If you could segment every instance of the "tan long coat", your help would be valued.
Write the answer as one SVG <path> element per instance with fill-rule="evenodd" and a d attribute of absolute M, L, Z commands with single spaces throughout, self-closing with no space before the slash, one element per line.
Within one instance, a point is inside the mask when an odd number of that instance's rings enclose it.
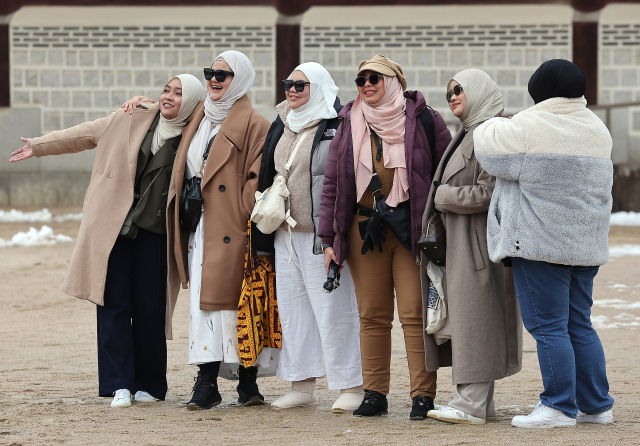
<path fill-rule="evenodd" d="M 158 104 L 142 103 L 140 108 L 135 109 L 131 115 L 121 109 L 104 118 L 80 124 L 65 130 L 55 131 L 41 137 L 32 139 L 32 149 L 36 157 L 73 153 L 96 148 L 96 154 L 90 183 L 86 192 L 83 207 L 83 215 L 77 240 L 63 284 L 62 291 L 78 298 L 88 300 L 99 305 L 104 305 L 104 292 L 109 256 L 133 201 L 134 183 L 140 146 L 159 109 Z"/>
<path fill-rule="evenodd" d="M 216 136 L 209 153 L 202 184 L 202 191 L 204 199 L 204 251 L 200 309 L 209 311 L 226 310 L 237 310 L 243 278 L 247 225 L 255 200 L 263 146 L 270 124 L 266 119 L 252 107 L 249 98 L 245 95 L 234 104 Z M 169 191 L 167 209 L 168 261 L 167 314 L 166 334 L 168 339 L 172 338 L 171 321 L 180 287 L 187 288 L 189 280 L 188 271 L 188 243 L 189 233 L 181 229 L 179 223 L 179 201 L 184 179 L 187 154 L 191 142 L 204 115 L 204 106 L 201 102 L 194 111 L 192 122 L 185 128 L 175 162 Z"/>
<path fill-rule="evenodd" d="M 436 371 L 440 367 L 452 366 L 452 384 L 464 384 L 496 380 L 513 374 L 521 370 L 522 346 L 522 325 L 511 270 L 489 260 L 487 244 L 487 214 L 495 182 L 495 178 L 486 173 L 479 164 L 474 153 L 473 126 L 465 137 L 463 128 L 454 137 L 444 154 L 444 160 L 460 137 L 464 139 L 448 163 L 435 197 L 435 207 L 442 212 L 447 236 L 445 293 L 448 299 L 447 316 L 450 320 L 452 340 L 438 346 L 433 336 L 424 333 L 426 364 L 428 371 Z M 421 271 L 423 302 L 423 319 L 425 328 L 429 281 L 426 273 L 427 257 L 422 255 Z M 429 217 L 434 213 L 434 198 L 430 196 L 423 217 L 423 232 Z M 441 177 L 442 162 L 436 173 L 435 178 Z"/>

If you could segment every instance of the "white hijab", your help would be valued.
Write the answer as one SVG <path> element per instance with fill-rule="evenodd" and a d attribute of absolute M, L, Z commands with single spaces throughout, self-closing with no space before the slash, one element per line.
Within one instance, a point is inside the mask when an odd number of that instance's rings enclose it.
<path fill-rule="evenodd" d="M 171 119 L 166 119 L 161 113 L 158 124 L 153 135 L 151 151 L 154 156 L 166 141 L 181 134 L 183 128 L 186 124 L 185 120 L 189 117 L 198 103 L 201 99 L 203 94 L 203 85 L 195 76 L 188 74 L 181 74 L 174 77 L 180 80 L 182 87 L 182 101 L 179 112 L 175 118 Z"/>
<path fill-rule="evenodd" d="M 212 101 L 208 93 L 204 103 L 205 114 L 191 143 L 187 156 L 187 164 L 193 166 L 191 173 L 198 172 L 200 168 L 208 142 L 211 137 L 214 125 L 219 127 L 223 122 L 236 101 L 246 95 L 252 86 L 256 75 L 251 63 L 246 55 L 238 51 L 230 50 L 220 54 L 214 61 L 223 60 L 228 64 L 234 74 L 232 81 L 222 98 L 216 101 Z"/>
<path fill-rule="evenodd" d="M 475 124 L 483 122 L 491 118 L 502 115 L 504 109 L 503 96 L 497 85 L 488 74 L 481 70 L 477 69 L 466 69 L 454 75 L 453 79 L 460 84 L 463 89 L 467 101 L 460 120 L 467 131 L 470 128 Z M 451 82 L 447 85 L 448 90 Z"/>
<path fill-rule="evenodd" d="M 328 119 L 335 118 L 337 115 L 334 105 L 339 89 L 329 73 L 322 65 L 314 62 L 300 64 L 294 71 L 301 71 L 306 76 L 310 83 L 310 98 L 308 102 L 295 110 L 291 109 L 287 115 L 286 122 L 290 130 L 296 133 L 300 132 L 309 122 L 320 119 Z M 288 78 L 292 79 L 293 71 Z"/>

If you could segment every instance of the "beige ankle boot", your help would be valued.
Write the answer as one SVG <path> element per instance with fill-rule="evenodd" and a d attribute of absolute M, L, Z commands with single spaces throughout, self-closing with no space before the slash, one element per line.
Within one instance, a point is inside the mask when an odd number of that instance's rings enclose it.
<path fill-rule="evenodd" d="M 358 386 L 352 388 L 346 389 L 342 389 L 339 398 L 335 402 L 332 407 L 332 413 L 342 413 L 355 410 L 360 406 L 363 400 L 364 396 L 364 391 L 362 386 Z"/>
<path fill-rule="evenodd" d="M 318 398 L 315 392 L 316 382 L 314 381 L 309 381 L 305 382 L 292 382 L 292 391 L 275 400 L 271 405 L 275 409 L 287 409 L 297 407 L 317 405 L 318 403 Z"/>

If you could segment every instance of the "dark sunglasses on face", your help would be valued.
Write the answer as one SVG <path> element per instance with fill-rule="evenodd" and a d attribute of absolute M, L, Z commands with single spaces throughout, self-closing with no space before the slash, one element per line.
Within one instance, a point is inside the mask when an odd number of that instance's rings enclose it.
<path fill-rule="evenodd" d="M 355 82 L 358 87 L 364 87 L 367 81 L 368 80 L 371 85 L 376 85 L 379 81 L 381 77 L 381 75 L 374 73 L 367 77 L 361 76 L 356 77 Z"/>
<path fill-rule="evenodd" d="M 460 95 L 463 90 L 463 89 L 460 85 L 456 85 L 452 88 L 454 89 L 449 91 L 446 93 L 446 99 L 448 103 L 451 102 L 451 98 L 455 95 L 456 97 Z"/>
<path fill-rule="evenodd" d="M 310 82 L 306 82 L 302 80 L 293 81 L 293 80 L 288 79 L 282 81 L 284 90 L 285 92 L 291 90 L 291 88 L 295 86 L 295 91 L 299 92 L 303 92 L 306 85 L 310 85 Z"/>
<path fill-rule="evenodd" d="M 216 81 L 220 82 L 224 82 L 227 76 L 234 76 L 234 72 L 223 70 L 214 70 L 211 68 L 204 68 L 204 76 L 207 81 L 212 80 L 215 76 Z"/>

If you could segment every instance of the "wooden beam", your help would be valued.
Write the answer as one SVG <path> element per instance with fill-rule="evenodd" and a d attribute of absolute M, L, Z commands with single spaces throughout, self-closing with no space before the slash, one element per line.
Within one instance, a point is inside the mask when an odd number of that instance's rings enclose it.
<path fill-rule="evenodd" d="M 582 71 L 585 76 L 587 81 L 585 97 L 589 105 L 597 105 L 598 101 L 598 59 L 599 47 L 598 43 L 599 23 L 596 21 L 577 21 L 574 19 L 572 27 L 573 32 L 572 43 L 572 60 Z"/>
<path fill-rule="evenodd" d="M 276 104 L 285 100 L 285 95 L 281 81 L 287 78 L 299 63 L 301 50 L 300 43 L 300 23 L 276 23 L 276 71 L 275 86 L 276 92 L 275 96 L 276 100 Z"/>
<path fill-rule="evenodd" d="M 0 107 L 11 107 L 11 101 L 10 96 L 11 92 L 10 75 L 11 71 L 10 60 L 10 28 L 9 23 L 0 23 Z"/>

